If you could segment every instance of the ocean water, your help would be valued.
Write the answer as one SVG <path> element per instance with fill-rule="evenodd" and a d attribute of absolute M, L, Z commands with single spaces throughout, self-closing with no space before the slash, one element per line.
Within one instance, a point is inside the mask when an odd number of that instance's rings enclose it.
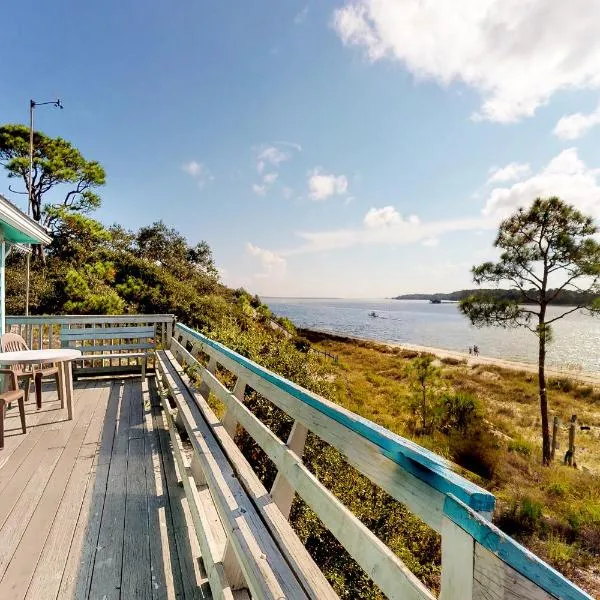
<path fill-rule="evenodd" d="M 290 318 L 296 326 L 386 342 L 413 344 L 466 352 L 469 346 L 478 345 L 481 355 L 530 363 L 537 362 L 537 337 L 526 329 L 473 328 L 459 311 L 456 304 L 432 304 L 427 301 L 387 300 L 367 300 L 263 298 L 276 315 Z M 577 312 L 553 324 L 554 330 L 554 340 L 548 350 L 548 366 L 569 370 L 581 370 L 600 373 L 600 318 Z M 566 307 L 550 307 L 549 317 L 560 314 Z M 377 312 L 378 318 L 369 317 L 369 312 Z"/>

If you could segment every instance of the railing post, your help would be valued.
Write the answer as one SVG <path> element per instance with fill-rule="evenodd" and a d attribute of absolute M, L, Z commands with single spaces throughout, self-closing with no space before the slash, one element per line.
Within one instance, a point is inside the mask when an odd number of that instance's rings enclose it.
<path fill-rule="evenodd" d="M 565 463 L 576 468 L 575 451 L 575 437 L 577 417 L 576 415 L 572 415 L 571 420 L 569 426 L 569 445 L 568 450 L 565 456 Z"/>
<path fill-rule="evenodd" d="M 207 399 L 210 393 L 210 388 L 208 384 L 204 381 L 202 381 L 198 389 L 201 396 Z M 211 355 L 206 370 L 210 373 L 214 375 L 216 371 L 217 365 L 217 361 L 215 357 Z"/>
<path fill-rule="evenodd" d="M 175 318 L 172 319 L 165 324 L 164 325 L 166 328 L 166 347 L 169 348 L 171 343 L 171 340 L 173 333 L 175 322 Z"/>
<path fill-rule="evenodd" d="M 274 502 L 286 519 L 288 519 L 295 494 L 295 489 L 279 471 L 271 489 L 271 495 Z M 306 426 L 296 420 L 293 425 L 287 441 L 287 447 L 291 450 L 300 458 L 302 457 L 307 437 L 308 430 Z"/>
<path fill-rule="evenodd" d="M 473 600 L 474 564 L 475 539 L 447 517 L 443 516 L 441 536 L 442 540 L 441 587 L 440 600 Z"/>
<path fill-rule="evenodd" d="M 558 434 L 559 420 L 558 416 L 554 416 L 553 421 L 552 439 L 551 452 L 551 460 L 554 460 L 555 456 L 555 452 L 558 447 Z"/>
<path fill-rule="evenodd" d="M 232 439 L 234 439 L 238 422 L 237 421 L 234 416 L 233 411 L 227 409 L 222 421 L 224 428 Z M 233 392 L 234 397 L 238 400 L 243 403 L 247 382 L 240 376 L 238 376 Z"/>

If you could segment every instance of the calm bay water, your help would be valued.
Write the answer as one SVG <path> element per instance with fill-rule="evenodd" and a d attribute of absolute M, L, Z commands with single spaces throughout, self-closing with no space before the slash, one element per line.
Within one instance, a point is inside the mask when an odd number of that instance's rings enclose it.
<path fill-rule="evenodd" d="M 460 314 L 456 304 L 432 304 L 426 301 L 315 299 L 296 299 L 264 298 L 274 314 L 290 318 L 297 326 L 386 342 L 413 344 L 466 352 L 469 346 L 478 345 L 482 355 L 516 361 L 535 362 L 537 355 L 536 336 L 525 329 L 505 330 L 494 328 L 477 329 L 471 326 L 465 317 Z M 548 354 L 548 366 L 564 368 L 581 368 L 586 371 L 600 372 L 600 319 L 580 313 L 575 313 L 554 324 L 554 341 L 551 345 Z M 563 312 L 564 306 L 549 309 L 549 317 Z M 373 310 L 380 318 L 373 318 L 368 315 Z"/>

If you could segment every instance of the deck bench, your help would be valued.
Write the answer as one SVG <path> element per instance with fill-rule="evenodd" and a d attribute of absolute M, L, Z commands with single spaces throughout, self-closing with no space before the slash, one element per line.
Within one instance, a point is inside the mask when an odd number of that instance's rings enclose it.
<path fill-rule="evenodd" d="M 148 359 L 153 356 L 156 346 L 156 340 L 157 334 L 156 325 L 122 325 L 116 324 L 110 327 L 71 327 L 63 325 L 60 333 L 61 347 L 76 349 L 82 351 L 82 357 L 75 361 L 74 376 L 80 371 L 92 371 L 83 367 L 84 362 L 120 359 L 137 359 L 141 364 L 142 379 L 146 376 Z M 116 368 L 112 367 L 112 372 Z"/>
<path fill-rule="evenodd" d="M 224 591 L 222 597 L 239 599 L 248 597 L 270 599 L 282 598 L 332 600 L 337 596 L 233 440 L 209 407 L 204 396 L 197 391 L 170 352 L 157 351 L 157 381 L 162 392 L 161 398 L 178 470 L 184 486 L 208 578 L 215 597 L 221 597 L 215 590 Z M 179 436 L 183 431 L 193 447 L 191 462 L 187 458 Z"/>

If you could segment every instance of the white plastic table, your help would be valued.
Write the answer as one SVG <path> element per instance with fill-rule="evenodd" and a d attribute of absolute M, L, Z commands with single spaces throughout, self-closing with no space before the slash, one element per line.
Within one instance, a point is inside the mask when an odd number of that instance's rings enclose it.
<path fill-rule="evenodd" d="M 19 364 L 36 365 L 40 366 L 53 363 L 58 364 L 59 385 L 58 394 L 63 409 L 66 401 L 69 421 L 73 418 L 73 392 L 72 361 L 82 356 L 81 351 L 72 349 L 47 349 L 45 350 L 28 350 L 8 352 L 0 352 L 0 365 L 10 365 Z"/>

